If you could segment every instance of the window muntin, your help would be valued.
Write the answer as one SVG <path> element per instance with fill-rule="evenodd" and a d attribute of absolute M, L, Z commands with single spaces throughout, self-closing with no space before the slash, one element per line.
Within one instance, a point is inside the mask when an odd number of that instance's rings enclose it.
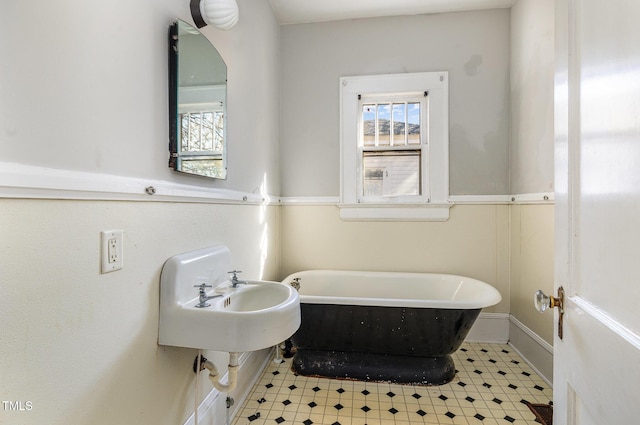
<path fill-rule="evenodd" d="M 421 144 L 421 102 L 411 101 L 396 101 L 394 102 L 380 103 L 362 102 L 362 120 L 363 124 L 359 142 L 360 146 L 401 146 Z"/>

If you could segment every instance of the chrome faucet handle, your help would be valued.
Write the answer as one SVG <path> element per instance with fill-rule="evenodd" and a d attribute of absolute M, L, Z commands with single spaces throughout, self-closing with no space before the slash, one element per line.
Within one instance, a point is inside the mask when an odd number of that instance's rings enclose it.
<path fill-rule="evenodd" d="M 231 270 L 233 271 L 229 271 L 226 273 L 233 274 L 232 279 L 232 280 L 237 281 L 238 279 L 237 275 L 238 273 L 242 273 L 242 271 L 238 270 Z"/>
<path fill-rule="evenodd" d="M 200 290 L 200 291 L 204 292 L 205 288 L 211 288 L 212 286 L 205 283 L 201 283 L 200 285 L 194 285 L 195 288 L 199 288 Z"/>

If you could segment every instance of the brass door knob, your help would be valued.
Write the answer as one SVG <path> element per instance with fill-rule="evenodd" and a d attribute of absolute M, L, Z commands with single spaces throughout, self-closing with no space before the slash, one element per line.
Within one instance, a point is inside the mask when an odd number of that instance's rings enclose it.
<path fill-rule="evenodd" d="M 557 307 L 559 311 L 558 326 L 558 335 L 560 339 L 563 339 L 563 326 L 564 304 L 564 291 L 563 287 L 558 287 L 558 297 L 548 296 L 541 290 L 536 291 L 534 295 L 534 304 L 536 309 L 541 313 L 542 313 L 549 309 Z"/>

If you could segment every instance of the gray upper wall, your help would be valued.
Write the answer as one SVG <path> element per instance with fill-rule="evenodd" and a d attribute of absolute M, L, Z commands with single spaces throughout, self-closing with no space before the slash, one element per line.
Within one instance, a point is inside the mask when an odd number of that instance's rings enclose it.
<path fill-rule="evenodd" d="M 341 21 L 283 26 L 281 30 L 281 111 L 281 176 L 283 196 L 338 196 L 340 192 L 339 78 L 343 76 L 448 70 L 450 83 L 450 194 L 455 195 L 492 195 L 509 194 L 509 161 L 510 97 L 509 73 L 510 51 L 510 11 L 506 9 Z"/>
<path fill-rule="evenodd" d="M 161 180 L 190 185 L 258 192 L 263 186 L 269 194 L 279 195 L 279 108 L 280 82 L 279 27 L 268 2 L 261 0 L 239 0 L 240 20 L 231 31 L 222 31 L 206 25 L 201 31 L 216 47 L 228 66 L 228 181 L 219 181 L 176 173 L 168 168 L 168 27 L 177 17 L 191 23 L 188 0 L 111 0 L 98 7 L 93 1 L 69 0 L 64 2 L 0 2 L 0 24 L 10 38 L 3 48 L 3 59 L 0 68 L 0 147 L 3 161 L 57 169 Z"/>
<path fill-rule="evenodd" d="M 222 182 L 180 175 L 167 168 L 168 152 L 167 95 L 167 27 L 176 17 L 190 21 L 187 2 L 141 0 L 134 5 L 124 0 L 113 1 L 108 8 L 97 10 L 78 0 L 73 0 L 73 13 L 62 13 L 54 6 L 28 5 L 0 14 L 0 20 L 9 34 L 20 34 L 34 16 L 56 16 L 56 26 L 30 26 L 28 36 L 7 44 L 0 82 L 0 142 L 4 161 L 38 166 L 172 181 L 199 186 L 258 191 L 263 184 L 268 194 L 288 196 L 339 196 L 339 81 L 340 76 L 442 70 L 450 71 L 451 194 L 500 194 L 548 191 L 553 184 L 553 59 L 552 6 L 528 10 L 537 0 L 518 1 L 512 10 L 507 9 L 278 26 L 266 1 L 240 0 L 241 19 L 237 27 L 227 33 L 207 26 L 202 30 L 223 55 L 229 68 L 229 180 Z M 139 13 L 153 3 L 152 18 L 139 21 Z"/>
<path fill-rule="evenodd" d="M 545 192 L 554 192 L 554 73 L 555 67 L 554 26 L 555 2 L 551 0 L 519 0 L 511 9 L 511 128 L 510 171 L 511 194 Z"/>

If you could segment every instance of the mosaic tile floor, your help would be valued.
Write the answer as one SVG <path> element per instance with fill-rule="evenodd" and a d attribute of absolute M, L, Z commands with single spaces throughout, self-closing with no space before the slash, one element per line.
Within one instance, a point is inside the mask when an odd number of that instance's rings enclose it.
<path fill-rule="evenodd" d="M 291 424 L 316 425 L 374 425 L 393 424 L 398 425 L 431 424 L 493 425 L 500 424 L 540 424 L 524 402 L 537 403 L 550 403 L 552 399 L 552 390 L 508 345 L 466 343 L 453 356 L 458 371 L 452 383 L 440 386 L 420 386 L 305 377 L 296 375 L 291 371 L 289 359 L 279 364 L 270 361 L 231 425 L 287 425 Z"/>

